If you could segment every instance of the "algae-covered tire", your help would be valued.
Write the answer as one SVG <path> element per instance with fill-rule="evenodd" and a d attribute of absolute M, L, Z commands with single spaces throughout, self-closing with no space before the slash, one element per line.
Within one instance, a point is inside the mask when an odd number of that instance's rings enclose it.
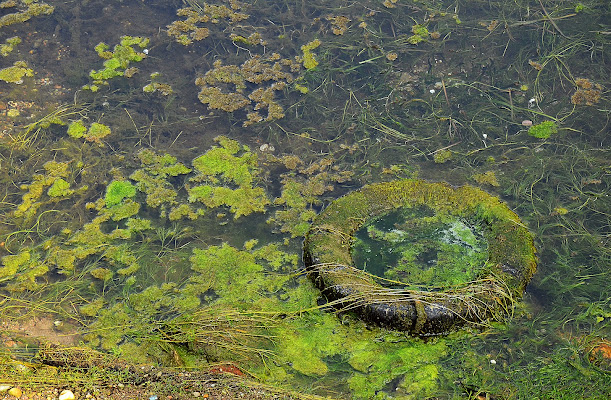
<path fill-rule="evenodd" d="M 516 300 L 521 297 L 527 284 L 536 270 L 536 254 L 532 235 L 516 214 L 497 198 L 473 186 L 452 187 L 445 183 L 434 183 L 409 179 L 366 186 L 334 201 L 316 217 L 304 240 L 304 263 L 310 276 L 326 298 L 339 308 L 356 312 L 363 319 L 381 326 L 423 336 L 443 334 L 465 323 L 480 324 L 488 320 L 501 320 L 510 313 Z M 473 281 L 441 289 L 419 290 L 383 286 L 377 277 L 354 266 L 352 251 L 355 233 L 369 221 L 381 217 L 399 209 L 412 209 L 424 206 L 439 214 L 465 219 L 477 224 L 487 245 L 487 260 Z"/>

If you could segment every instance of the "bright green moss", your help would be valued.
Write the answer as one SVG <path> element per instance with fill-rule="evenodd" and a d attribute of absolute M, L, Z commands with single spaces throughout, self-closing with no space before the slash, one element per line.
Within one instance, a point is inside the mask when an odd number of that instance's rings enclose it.
<path fill-rule="evenodd" d="M 213 181 L 221 180 L 241 186 L 252 184 L 253 176 L 257 169 L 257 159 L 256 154 L 250 152 L 248 148 L 244 148 L 242 153 L 238 154 L 242 149 L 238 142 L 220 136 L 217 140 L 221 146 L 210 149 L 204 155 L 200 156 L 193 160 L 193 165 L 197 172 L 202 175 L 202 178 L 207 178 Z"/>
<path fill-rule="evenodd" d="M 113 181 L 106 187 L 105 203 L 107 207 L 111 207 L 116 205 L 122 202 L 126 198 L 130 198 L 135 196 L 137 191 L 135 186 L 131 182 L 127 181 Z"/>
<path fill-rule="evenodd" d="M 107 84 L 107 81 L 118 76 L 124 76 L 126 70 L 132 62 L 140 62 L 146 55 L 136 51 L 132 46 L 138 46 L 142 48 L 146 47 L 149 43 L 149 39 L 140 37 L 122 36 L 120 44 L 115 45 L 112 52 L 108 51 L 109 47 L 106 43 L 101 42 L 94 48 L 100 57 L 105 59 L 103 64 L 104 68 L 99 70 L 94 70 L 90 71 L 90 77 L 94 80 L 94 84 Z M 94 85 L 87 85 L 86 88 L 93 90 Z"/>
<path fill-rule="evenodd" d="M 549 138 L 552 134 L 556 134 L 558 132 L 558 128 L 557 124 L 553 121 L 544 121 L 538 124 L 533 125 L 529 128 L 528 133 L 530 135 L 537 138 L 545 139 Z"/>
<path fill-rule="evenodd" d="M 80 138 L 84 136 L 87 131 L 87 127 L 85 127 L 81 119 L 70 123 L 67 130 L 68 135 L 74 138 Z"/>
<path fill-rule="evenodd" d="M 12 292 L 22 292 L 26 290 L 36 290 L 40 284 L 36 280 L 47 273 L 49 268 L 47 263 L 43 260 L 40 260 L 40 254 L 26 250 L 17 254 L 4 256 L 1 261 L 3 265 L 0 269 L 0 283 L 7 282 L 6 289 Z"/>
<path fill-rule="evenodd" d="M 109 127 L 105 125 L 100 123 L 95 122 L 90 125 L 86 136 L 87 140 L 97 142 L 101 139 L 109 135 L 110 135 L 111 131 Z"/>
<path fill-rule="evenodd" d="M 221 136 L 214 139 L 219 143 L 220 147 L 215 146 L 193 161 L 193 165 L 198 174 L 190 180 L 205 183 L 198 186 L 188 187 L 189 202 L 200 202 L 211 208 L 222 206 L 228 206 L 236 218 L 256 212 L 263 212 L 270 202 L 262 188 L 253 187 L 253 182 L 258 172 L 258 163 L 256 154 L 252 153 L 247 146 L 242 146 L 236 141 Z"/>

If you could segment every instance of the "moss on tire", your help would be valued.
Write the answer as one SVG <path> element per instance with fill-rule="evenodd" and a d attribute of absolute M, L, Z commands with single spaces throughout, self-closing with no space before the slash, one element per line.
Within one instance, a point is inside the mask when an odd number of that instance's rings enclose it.
<path fill-rule="evenodd" d="M 490 320 L 502 320 L 511 313 L 515 301 L 521 297 L 527 284 L 536 270 L 536 252 L 532 235 L 516 214 L 497 198 L 475 187 L 465 186 L 454 188 L 445 183 L 433 183 L 411 179 L 369 185 L 334 201 L 314 220 L 304 242 L 304 262 L 309 275 L 327 298 L 339 308 L 356 311 L 364 320 L 389 328 L 405 331 L 422 336 L 444 334 L 465 323 L 480 324 Z M 389 288 L 382 285 L 379 278 L 354 266 L 351 250 L 355 233 L 367 222 L 401 208 L 412 208 L 426 206 L 436 213 L 468 219 L 478 224 L 487 243 L 488 259 L 480 271 L 476 280 L 463 284 L 435 290 L 414 290 L 402 288 Z"/>

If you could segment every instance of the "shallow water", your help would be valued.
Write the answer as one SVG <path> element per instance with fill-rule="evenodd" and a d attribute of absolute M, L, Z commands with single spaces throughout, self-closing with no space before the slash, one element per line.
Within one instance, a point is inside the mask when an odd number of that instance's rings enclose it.
<path fill-rule="evenodd" d="M 444 1 L 307 1 L 219 2 L 149 0 L 53 2 L 38 10 L 22 0 L 0 7 L 0 78 L 0 212 L 2 320 L 25 321 L 35 313 L 60 322 L 50 330 L 130 362 L 199 369 L 228 360 L 267 384 L 338 398 L 396 398 L 605 399 L 611 391 L 610 192 L 609 118 L 611 108 L 609 55 L 611 10 L 606 1 L 472 1 L 467 4 Z M 508 321 L 477 326 L 442 337 L 421 339 L 368 326 L 349 313 L 333 313 L 301 270 L 301 243 L 311 221 L 329 202 L 367 183 L 412 178 L 478 186 L 506 202 L 535 235 L 539 260 L 538 271 Z M 25 349 L 8 345 L 3 331 L 2 356 L 6 359 Z"/>

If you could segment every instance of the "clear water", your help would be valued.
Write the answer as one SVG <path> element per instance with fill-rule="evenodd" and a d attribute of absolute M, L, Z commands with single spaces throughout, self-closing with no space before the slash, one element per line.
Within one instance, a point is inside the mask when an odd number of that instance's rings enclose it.
<path fill-rule="evenodd" d="M 211 8 L 201 1 L 89 1 L 71 3 L 48 1 L 49 8 L 26 11 L 31 2 L 6 2 L 0 10 L 1 77 L 0 86 L 0 256 L 1 319 L 26 326 L 33 313 L 59 323 L 45 333 L 112 354 L 130 362 L 206 370 L 212 362 L 231 361 L 268 384 L 338 398 L 490 398 L 606 399 L 609 393 L 610 279 L 609 78 L 610 14 L 608 1 L 385 1 L 321 1 L 213 2 L 227 8 Z M 300 272 L 301 241 L 314 215 L 332 200 L 364 184 L 406 177 L 480 186 L 509 204 L 536 235 L 540 268 L 510 321 L 427 341 L 365 325 L 354 317 L 317 309 L 320 294 Z M 105 204 L 106 188 L 113 181 L 128 181 L 138 189 L 113 206 Z M 425 282 L 440 258 L 436 243 L 416 256 Z M 3 361 L 33 347 L 28 341 L 7 342 L 15 328 L 2 331 Z M 453 241 L 452 227 L 471 227 L 466 221 L 453 221 L 434 229 L 436 242 Z M 381 231 L 411 232 L 379 220 Z M 4 377 L 16 373 L 9 363 L 1 363 Z M 176 15 L 188 3 L 198 12 Z M 379 266 L 401 261 L 392 254 Z M 87 130 L 68 129 L 78 120 Z M 413 281 L 395 270 L 394 279 Z M 381 254 L 376 241 L 365 246 Z M 201 321 L 209 330 L 183 321 Z"/>
<path fill-rule="evenodd" d="M 416 210 L 406 209 L 389 213 L 366 224 L 356 232 L 352 252 L 355 265 L 365 271 L 389 280 L 382 285 L 396 286 L 398 282 L 409 285 L 415 289 L 421 289 L 465 284 L 476 279 L 480 270 L 488 259 L 487 244 L 476 226 L 469 226 L 467 221 L 451 216 L 436 215 L 424 207 Z"/>

